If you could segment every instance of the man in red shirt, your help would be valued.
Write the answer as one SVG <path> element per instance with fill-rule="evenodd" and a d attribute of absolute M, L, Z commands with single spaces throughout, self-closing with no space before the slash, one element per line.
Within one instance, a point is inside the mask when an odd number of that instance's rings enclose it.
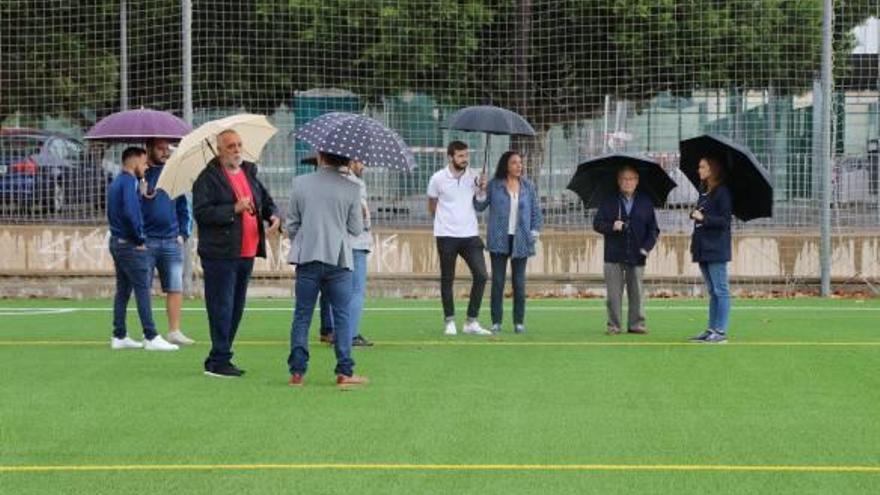
<path fill-rule="evenodd" d="M 232 346 L 243 312 L 247 289 L 255 257 L 265 257 L 265 222 L 269 222 L 268 233 L 280 227 L 280 219 L 273 199 L 258 178 L 256 165 L 242 160 L 243 143 L 238 133 L 228 129 L 217 136 L 218 156 L 208 163 L 193 185 L 193 209 L 198 228 L 198 253 L 202 263 L 206 310 L 208 314 L 212 347 L 204 365 L 205 375 L 220 377 L 240 377 L 244 372 L 232 363 Z"/>

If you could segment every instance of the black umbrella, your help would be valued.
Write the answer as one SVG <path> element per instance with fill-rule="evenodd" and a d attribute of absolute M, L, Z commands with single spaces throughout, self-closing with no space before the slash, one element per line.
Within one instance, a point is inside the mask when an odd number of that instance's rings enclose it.
<path fill-rule="evenodd" d="M 369 166 L 376 166 L 408 171 L 416 167 L 415 159 L 410 149 L 399 135 L 376 120 L 362 115 L 342 112 L 331 112 L 315 118 L 295 131 L 296 138 L 307 142 L 317 151 L 338 155 L 357 160 Z"/>
<path fill-rule="evenodd" d="M 491 134 L 504 135 L 511 135 L 534 136 L 536 132 L 526 119 L 514 112 L 500 107 L 488 105 L 480 105 L 460 109 L 450 116 L 445 127 L 450 129 L 474 132 L 483 132 L 486 136 L 483 170 L 484 174 L 488 165 L 488 158 Z"/>
<path fill-rule="evenodd" d="M 586 208 L 595 208 L 606 198 L 619 192 L 617 175 L 622 166 L 629 165 L 635 167 L 639 175 L 639 181 L 638 190 L 643 191 L 650 196 L 654 205 L 658 208 L 664 204 L 671 190 L 675 188 L 676 184 L 663 169 L 659 163 L 644 157 L 623 153 L 613 153 L 600 156 L 581 163 L 578 167 L 567 188 L 577 193 L 583 201 Z"/>
<path fill-rule="evenodd" d="M 773 189 L 769 175 L 763 166 L 748 148 L 725 137 L 709 134 L 681 141 L 679 145 L 680 153 L 680 168 L 694 186 L 700 189 L 701 183 L 698 173 L 698 166 L 701 159 L 707 157 L 716 157 L 723 162 L 725 169 L 725 182 L 731 192 L 733 214 L 742 221 L 748 221 L 753 219 L 772 216 L 773 198 Z"/>

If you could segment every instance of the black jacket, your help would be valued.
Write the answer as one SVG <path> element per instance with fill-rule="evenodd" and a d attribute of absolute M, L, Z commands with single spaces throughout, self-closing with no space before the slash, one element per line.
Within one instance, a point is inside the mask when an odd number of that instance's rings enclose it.
<path fill-rule="evenodd" d="M 198 253 L 200 257 L 212 259 L 233 259 L 240 258 L 241 251 L 242 225 L 241 215 L 234 213 L 236 198 L 233 189 L 216 158 L 209 162 L 205 169 L 200 173 L 193 185 L 193 210 L 198 229 Z M 272 198 L 257 176 L 257 168 L 255 164 L 245 161 L 241 167 L 247 178 L 251 189 L 256 210 L 259 238 L 257 257 L 266 257 L 264 221 L 268 221 L 272 215 L 280 216 Z"/>
<path fill-rule="evenodd" d="M 593 226 L 596 231 L 604 235 L 604 261 L 610 263 L 622 263 L 641 266 L 646 264 L 646 256 L 642 254 L 641 250 L 648 252 L 654 248 L 660 233 L 656 218 L 654 206 L 649 196 L 639 191 L 635 192 L 631 213 L 627 215 L 622 199 L 619 195 L 610 196 L 601 203 L 594 218 Z M 625 224 L 623 231 L 613 231 L 613 225 L 616 220 L 622 220 Z"/>
<path fill-rule="evenodd" d="M 731 260 L 731 218 L 732 204 L 730 190 L 724 185 L 719 185 L 710 193 L 701 193 L 698 203 L 698 209 L 703 213 L 704 217 L 702 221 L 695 221 L 691 242 L 691 250 L 693 262 L 727 262 Z"/>

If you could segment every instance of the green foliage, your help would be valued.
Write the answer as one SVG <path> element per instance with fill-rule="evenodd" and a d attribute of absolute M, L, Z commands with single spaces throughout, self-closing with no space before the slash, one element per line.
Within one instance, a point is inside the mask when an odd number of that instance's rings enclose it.
<path fill-rule="evenodd" d="M 35 116 L 56 115 L 82 119 L 85 101 L 92 108 L 110 108 L 118 100 L 119 68 L 118 53 L 108 41 L 118 36 L 118 14 L 103 8 L 100 1 L 69 2 L 15 1 L 0 1 L 0 19 L 3 25 L 0 34 L 0 123 L 6 117 L 17 112 L 23 113 L 26 121 Z"/>
<path fill-rule="evenodd" d="M 820 66 L 822 3 L 814 0 L 317 0 L 197 0 L 193 2 L 194 96 L 196 107 L 241 107 L 264 112 L 291 101 L 296 91 L 319 87 L 337 87 L 353 91 L 369 103 L 405 91 L 422 92 L 447 105 L 492 103 L 520 110 L 539 128 L 591 116 L 601 109 L 606 94 L 641 102 L 663 91 L 684 95 L 695 89 L 772 89 L 781 94 L 807 91 Z M 78 115 L 85 104 L 102 114 L 115 109 L 119 83 L 119 1 L 97 0 L 60 5 L 53 2 L 8 0 L 0 2 L 2 25 L 0 117 L 18 111 L 28 114 Z M 178 111 L 181 105 L 180 2 L 169 0 L 130 3 L 129 40 L 130 106 L 146 105 Z M 876 0 L 838 0 L 835 7 L 835 70 L 843 75 L 852 43 L 849 30 L 876 11 Z"/>

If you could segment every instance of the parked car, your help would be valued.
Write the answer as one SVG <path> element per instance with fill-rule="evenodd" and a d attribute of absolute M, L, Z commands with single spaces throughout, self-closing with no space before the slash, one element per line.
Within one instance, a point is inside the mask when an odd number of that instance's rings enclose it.
<path fill-rule="evenodd" d="M 0 203 L 34 214 L 59 214 L 70 208 L 84 207 L 95 213 L 102 212 L 106 201 L 106 189 L 112 177 L 89 154 L 83 142 L 69 135 L 25 128 L 7 128 L 0 130 Z"/>

